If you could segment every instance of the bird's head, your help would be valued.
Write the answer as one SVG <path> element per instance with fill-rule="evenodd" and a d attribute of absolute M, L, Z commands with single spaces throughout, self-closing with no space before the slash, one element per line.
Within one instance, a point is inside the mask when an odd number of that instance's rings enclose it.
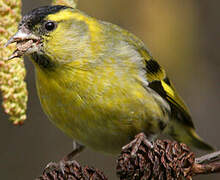
<path fill-rule="evenodd" d="M 76 9 L 64 6 L 56 5 L 58 6 L 46 6 L 35 9 L 24 15 L 20 23 L 19 24 L 17 33 L 8 40 L 6 46 L 12 43 L 16 43 L 16 49 L 12 55 L 9 59 L 12 59 L 16 57 L 20 57 L 24 55 L 30 55 L 38 65 L 45 66 L 51 65 L 55 63 L 67 63 L 75 59 L 80 58 L 84 56 L 88 56 L 91 50 L 88 43 L 91 39 L 90 33 L 88 27 L 92 25 L 94 31 L 98 31 L 94 24 L 92 19 L 83 13 Z"/>

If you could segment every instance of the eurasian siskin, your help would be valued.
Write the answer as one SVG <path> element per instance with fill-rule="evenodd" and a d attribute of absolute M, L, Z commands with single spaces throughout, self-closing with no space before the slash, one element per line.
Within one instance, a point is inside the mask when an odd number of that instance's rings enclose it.
<path fill-rule="evenodd" d="M 76 9 L 58 5 L 41 7 L 33 10 L 24 16 L 18 27 L 18 32 L 9 40 L 8 44 L 15 42 L 17 43 L 17 48 L 11 58 L 22 56 L 27 53 L 33 62 L 36 73 L 36 81 L 38 93 L 43 109 L 51 121 L 65 133 L 81 144 L 97 150 L 109 153 L 116 153 L 120 152 L 121 147 L 130 141 L 138 132 L 144 132 L 150 139 L 161 134 L 167 134 L 176 140 L 206 150 L 212 150 L 211 146 L 202 141 L 196 133 L 189 111 L 171 83 L 164 70 L 151 55 L 141 40 L 132 34 L 116 25 L 95 19 Z"/>

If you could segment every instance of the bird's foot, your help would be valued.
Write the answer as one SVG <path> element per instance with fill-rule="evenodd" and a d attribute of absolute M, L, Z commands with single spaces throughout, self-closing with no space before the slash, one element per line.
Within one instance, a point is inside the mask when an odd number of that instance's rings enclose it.
<path fill-rule="evenodd" d="M 137 152 L 142 142 L 144 144 L 149 148 L 152 149 L 154 147 L 152 143 L 148 140 L 147 139 L 145 134 L 144 133 L 140 133 L 134 137 L 136 138 L 128 144 L 122 147 L 122 151 L 123 150 L 130 148 L 132 149 L 131 153 L 131 157 L 135 157 L 135 155 Z"/>
<path fill-rule="evenodd" d="M 54 162 L 52 162 L 48 163 L 44 169 L 44 173 L 50 172 L 54 170 L 61 170 L 61 171 L 64 175 L 65 168 L 65 164 L 66 162 L 62 160 L 61 159 L 58 163 Z"/>
<path fill-rule="evenodd" d="M 55 162 L 50 162 L 45 168 L 43 172 L 43 174 L 56 174 L 56 175 L 60 173 L 61 174 L 65 177 L 71 170 L 70 168 L 76 167 L 80 167 L 80 165 L 75 160 L 71 161 L 66 161 L 62 160 L 57 163 Z"/>
<path fill-rule="evenodd" d="M 73 161 L 73 158 L 81 152 L 85 148 L 84 146 L 79 144 L 75 142 L 73 142 L 73 151 L 70 153 L 66 155 L 58 162 L 51 162 L 47 164 L 44 170 L 44 172 L 49 172 L 55 170 L 61 170 L 64 175 L 65 170 L 65 166 L 69 164 L 76 163 L 76 161 Z"/>

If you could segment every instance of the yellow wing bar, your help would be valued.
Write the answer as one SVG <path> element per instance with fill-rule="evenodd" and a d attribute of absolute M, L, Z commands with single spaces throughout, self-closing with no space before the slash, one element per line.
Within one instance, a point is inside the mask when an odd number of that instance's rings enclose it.
<path fill-rule="evenodd" d="M 139 52 L 144 58 L 146 66 L 146 73 L 147 79 L 149 83 L 149 87 L 153 89 L 155 91 L 168 102 L 171 108 L 171 116 L 175 119 L 186 125 L 191 127 L 194 128 L 193 122 L 192 122 L 189 111 L 187 107 L 181 98 L 177 93 L 174 87 L 166 75 L 166 73 L 164 69 L 150 56 L 146 50 L 142 49 Z"/>

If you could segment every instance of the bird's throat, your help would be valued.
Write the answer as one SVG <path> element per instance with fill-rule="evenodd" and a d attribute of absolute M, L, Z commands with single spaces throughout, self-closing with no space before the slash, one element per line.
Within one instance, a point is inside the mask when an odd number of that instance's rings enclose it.
<path fill-rule="evenodd" d="M 38 65 L 42 68 L 46 69 L 50 70 L 48 69 L 53 69 L 54 65 L 54 64 L 48 56 L 44 54 L 34 53 L 30 55 L 32 56 L 31 57 L 37 65 Z"/>

